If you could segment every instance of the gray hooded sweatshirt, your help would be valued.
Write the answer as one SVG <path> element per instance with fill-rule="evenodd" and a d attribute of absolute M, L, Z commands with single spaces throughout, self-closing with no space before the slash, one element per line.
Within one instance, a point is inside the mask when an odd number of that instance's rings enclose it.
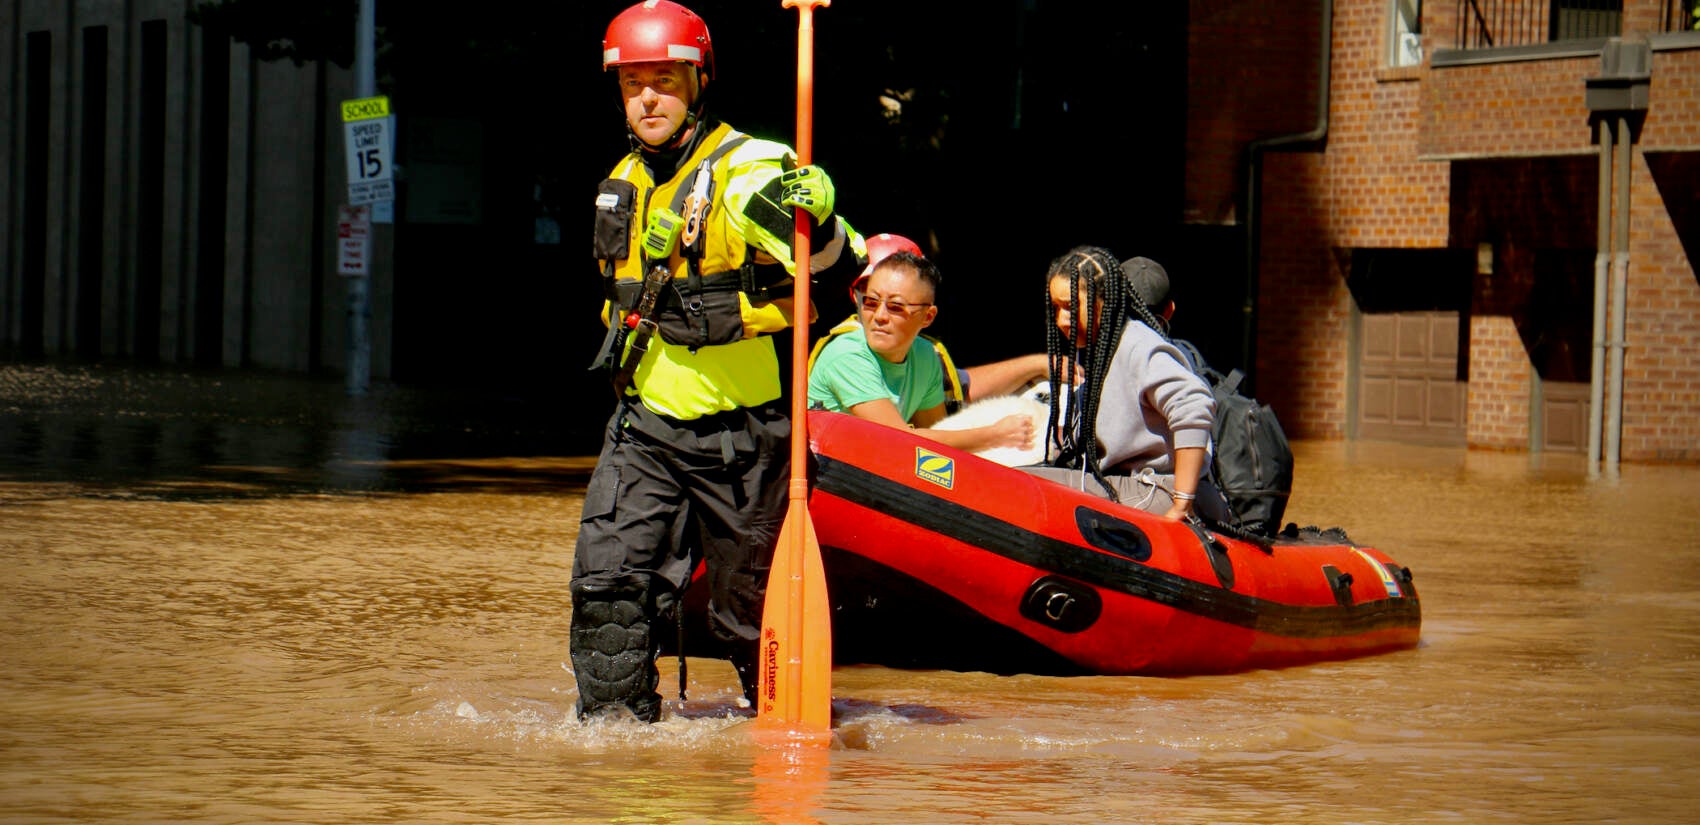
<path fill-rule="evenodd" d="M 1101 469 L 1106 473 L 1136 474 L 1147 467 L 1160 474 L 1174 474 L 1173 450 L 1177 448 L 1200 447 L 1208 451 L 1216 406 L 1208 384 L 1190 368 L 1181 351 L 1144 323 L 1134 320 L 1127 323 L 1104 380 L 1095 427 L 1102 449 Z"/>

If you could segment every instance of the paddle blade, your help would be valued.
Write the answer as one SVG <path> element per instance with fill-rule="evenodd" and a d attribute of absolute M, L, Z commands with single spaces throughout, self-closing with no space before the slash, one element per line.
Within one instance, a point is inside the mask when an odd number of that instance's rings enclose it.
<path fill-rule="evenodd" d="M 756 753 L 752 769 L 753 790 L 752 809 L 761 817 L 760 822 L 794 825 L 823 825 L 813 814 L 819 807 L 830 780 L 830 752 L 826 749 L 807 747 L 764 748 Z"/>
<path fill-rule="evenodd" d="M 758 720 L 769 725 L 788 728 L 800 734 L 830 734 L 831 710 L 831 616 L 822 559 L 806 500 L 792 498 L 780 535 L 768 581 L 761 633 L 761 658 L 758 687 Z"/>

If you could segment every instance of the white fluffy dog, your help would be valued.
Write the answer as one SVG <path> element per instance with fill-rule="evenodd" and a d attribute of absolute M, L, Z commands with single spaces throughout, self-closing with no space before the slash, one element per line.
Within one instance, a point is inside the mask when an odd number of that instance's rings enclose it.
<path fill-rule="evenodd" d="M 987 449 L 976 453 L 981 457 L 1011 467 L 1036 464 L 1043 460 L 1045 444 L 1043 435 L 1049 419 L 1051 394 L 1048 382 L 1040 382 L 1020 394 L 990 397 L 966 404 L 956 413 L 933 425 L 933 429 L 958 430 L 989 425 L 1010 415 L 1022 414 L 1029 415 L 1033 420 L 1034 443 L 1030 448 L 1024 449 L 1005 447 Z"/>

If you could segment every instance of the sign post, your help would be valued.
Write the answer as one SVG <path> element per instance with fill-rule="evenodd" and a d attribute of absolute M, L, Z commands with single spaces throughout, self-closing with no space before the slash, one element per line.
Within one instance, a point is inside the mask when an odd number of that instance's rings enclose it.
<path fill-rule="evenodd" d="M 368 390 L 371 364 L 369 276 L 371 205 L 393 200 L 393 115 L 390 111 L 387 97 L 375 96 L 342 101 L 340 109 L 344 123 L 348 186 L 348 202 L 339 221 L 339 274 L 347 277 L 348 311 L 348 362 L 346 388 L 349 395 L 362 395 Z"/>

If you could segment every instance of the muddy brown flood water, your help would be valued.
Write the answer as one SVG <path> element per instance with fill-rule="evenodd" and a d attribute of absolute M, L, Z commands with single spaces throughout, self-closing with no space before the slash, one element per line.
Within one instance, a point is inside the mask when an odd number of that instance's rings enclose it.
<path fill-rule="evenodd" d="M 834 671 L 836 745 L 802 757 L 756 746 L 733 707 L 737 680 L 723 661 L 690 660 L 690 700 L 656 726 L 576 722 L 565 647 L 568 564 L 595 432 L 563 432 L 522 400 L 483 397 L 475 404 L 385 388 L 352 400 L 337 385 L 297 378 L 66 366 L 0 365 L 0 761 L 0 820 L 9 823 L 476 823 L 522 821 L 589 823 L 1268 823 L 1687 823 L 1700 803 L 1700 467 L 1623 465 L 1621 479 L 1588 480 L 1581 456 L 1506 454 L 1368 443 L 1300 442 L 1290 521 L 1342 528 L 1412 568 L 1424 602 L 1423 642 L 1417 649 L 1356 660 L 1221 676 L 1048 678 L 849 667 Z M 676 664 L 663 660 L 663 687 L 675 684 Z"/>

